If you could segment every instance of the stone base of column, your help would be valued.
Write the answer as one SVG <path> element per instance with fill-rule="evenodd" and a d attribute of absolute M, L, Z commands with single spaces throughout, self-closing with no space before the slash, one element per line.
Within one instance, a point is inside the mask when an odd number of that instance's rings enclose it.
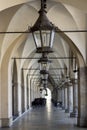
<path fill-rule="evenodd" d="M 14 120 L 19 117 L 19 114 L 21 113 L 17 112 L 13 114 L 12 120 Z"/>
<path fill-rule="evenodd" d="M 66 107 L 62 106 L 62 110 L 65 110 L 65 108 Z"/>
<path fill-rule="evenodd" d="M 65 113 L 69 113 L 69 110 L 67 109 L 65 109 Z"/>
<path fill-rule="evenodd" d="M 26 112 L 27 111 L 27 107 L 25 107 L 22 109 L 22 113 Z"/>
<path fill-rule="evenodd" d="M 23 108 L 22 111 L 23 114 L 25 112 L 25 108 Z"/>
<path fill-rule="evenodd" d="M 0 119 L 1 121 L 1 127 L 10 127 L 12 124 L 12 117 L 8 118 L 2 118 Z"/>
<path fill-rule="evenodd" d="M 29 105 L 27 105 L 27 111 L 29 109 Z"/>
<path fill-rule="evenodd" d="M 79 127 L 83 127 L 87 128 L 87 118 L 78 118 L 77 125 Z"/>
<path fill-rule="evenodd" d="M 18 116 L 22 116 L 20 115 L 22 114 L 20 110 L 18 113 Z"/>
<path fill-rule="evenodd" d="M 78 113 L 76 112 L 71 112 L 70 115 L 70 117 L 78 117 Z"/>
<path fill-rule="evenodd" d="M 65 113 L 71 113 L 72 111 L 73 110 L 65 109 Z"/>
<path fill-rule="evenodd" d="M 27 110 L 27 106 L 25 109 L 25 113 Z"/>

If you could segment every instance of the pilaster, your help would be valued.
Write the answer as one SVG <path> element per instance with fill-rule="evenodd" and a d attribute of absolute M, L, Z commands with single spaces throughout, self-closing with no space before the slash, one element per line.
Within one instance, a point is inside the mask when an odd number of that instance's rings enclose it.
<path fill-rule="evenodd" d="M 87 127 L 87 67 L 81 67 L 83 68 L 79 68 L 79 83 L 78 96 L 79 94 L 78 103 L 79 101 L 78 106 L 78 120 L 77 125 L 83 127 Z"/>

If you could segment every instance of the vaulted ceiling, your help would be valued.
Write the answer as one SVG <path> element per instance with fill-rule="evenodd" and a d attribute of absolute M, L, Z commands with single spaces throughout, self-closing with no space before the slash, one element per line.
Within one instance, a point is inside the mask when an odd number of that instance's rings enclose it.
<path fill-rule="evenodd" d="M 1 0 L 0 3 L 0 32 L 19 31 L 24 31 L 28 30 L 28 27 L 33 25 L 38 17 L 38 11 L 40 8 L 40 0 Z M 47 0 L 47 15 L 49 19 L 53 23 L 61 30 L 83 30 L 87 29 L 87 0 L 60 0 Z M 35 53 L 35 47 L 33 39 L 30 33 L 28 34 L 19 33 L 15 34 L 13 33 L 11 34 L 0 34 L 0 63 L 2 64 L 4 58 L 6 58 L 6 55 L 9 54 L 9 59 L 13 57 L 32 57 L 32 59 L 23 59 L 17 60 L 18 68 L 38 68 L 38 64 L 37 59 L 33 58 L 36 57 L 40 57 L 40 54 Z M 71 49 L 75 56 L 81 55 L 83 58 L 85 63 L 86 61 L 86 41 L 87 43 L 86 33 L 79 32 L 77 33 L 67 33 L 67 32 L 63 34 L 60 33 L 56 34 L 53 47 L 55 53 L 49 54 L 49 57 L 69 57 L 70 55 L 69 56 Z M 63 59 L 52 59 L 52 62 L 50 68 L 64 68 L 64 66 L 69 67 L 69 60 Z M 55 73 L 60 74 L 62 70 L 52 70 L 51 69 L 50 74 Z M 32 73 L 38 73 L 38 71 L 32 70 Z"/>

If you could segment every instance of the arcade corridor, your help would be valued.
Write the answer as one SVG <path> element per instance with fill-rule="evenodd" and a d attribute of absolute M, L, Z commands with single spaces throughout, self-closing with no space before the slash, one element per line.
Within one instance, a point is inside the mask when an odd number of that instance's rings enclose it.
<path fill-rule="evenodd" d="M 37 107 L 33 108 L 27 112 L 20 118 L 15 121 L 14 120 L 13 126 L 9 127 L 11 128 L 6 128 L 0 129 L 1 130 L 59 130 L 57 129 L 62 130 L 87 130 L 84 128 L 78 128 L 76 125 L 76 120 L 77 122 L 76 118 L 70 118 L 69 114 L 65 113 L 63 109 L 62 111 L 62 109 L 58 107 L 54 107 L 49 101 L 45 107 Z"/>
<path fill-rule="evenodd" d="M 85 126 L 87 129 L 87 0 L 0 0 L 0 129 L 7 130 L 79 130 L 83 130 Z M 48 90 L 50 90 L 50 95 L 52 103 L 56 105 L 60 105 L 62 108 L 52 106 L 52 104 L 42 107 L 38 107 L 31 109 L 33 105 L 42 105 L 40 103 L 45 105 L 46 101 L 44 97 L 48 96 Z"/>

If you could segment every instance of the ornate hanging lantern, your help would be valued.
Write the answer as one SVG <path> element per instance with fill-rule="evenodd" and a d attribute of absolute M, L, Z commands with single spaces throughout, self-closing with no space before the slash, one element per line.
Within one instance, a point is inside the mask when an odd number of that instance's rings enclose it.
<path fill-rule="evenodd" d="M 37 50 L 36 52 L 38 53 L 42 53 L 46 52 L 49 53 L 54 51 L 52 49 L 53 45 L 55 32 L 56 28 L 52 23 L 53 22 L 50 22 L 46 15 L 46 13 L 47 13 L 45 9 L 46 9 L 46 0 L 41 0 L 41 8 L 39 12 L 39 16 L 33 27 L 30 28 L 30 32 L 32 33 L 33 37 Z"/>
<path fill-rule="evenodd" d="M 46 70 L 48 72 L 50 66 L 51 60 L 48 59 L 45 53 L 43 53 L 41 58 L 40 59 L 39 61 L 38 59 L 38 63 L 40 64 L 40 70 L 44 70 L 42 71 Z"/>

